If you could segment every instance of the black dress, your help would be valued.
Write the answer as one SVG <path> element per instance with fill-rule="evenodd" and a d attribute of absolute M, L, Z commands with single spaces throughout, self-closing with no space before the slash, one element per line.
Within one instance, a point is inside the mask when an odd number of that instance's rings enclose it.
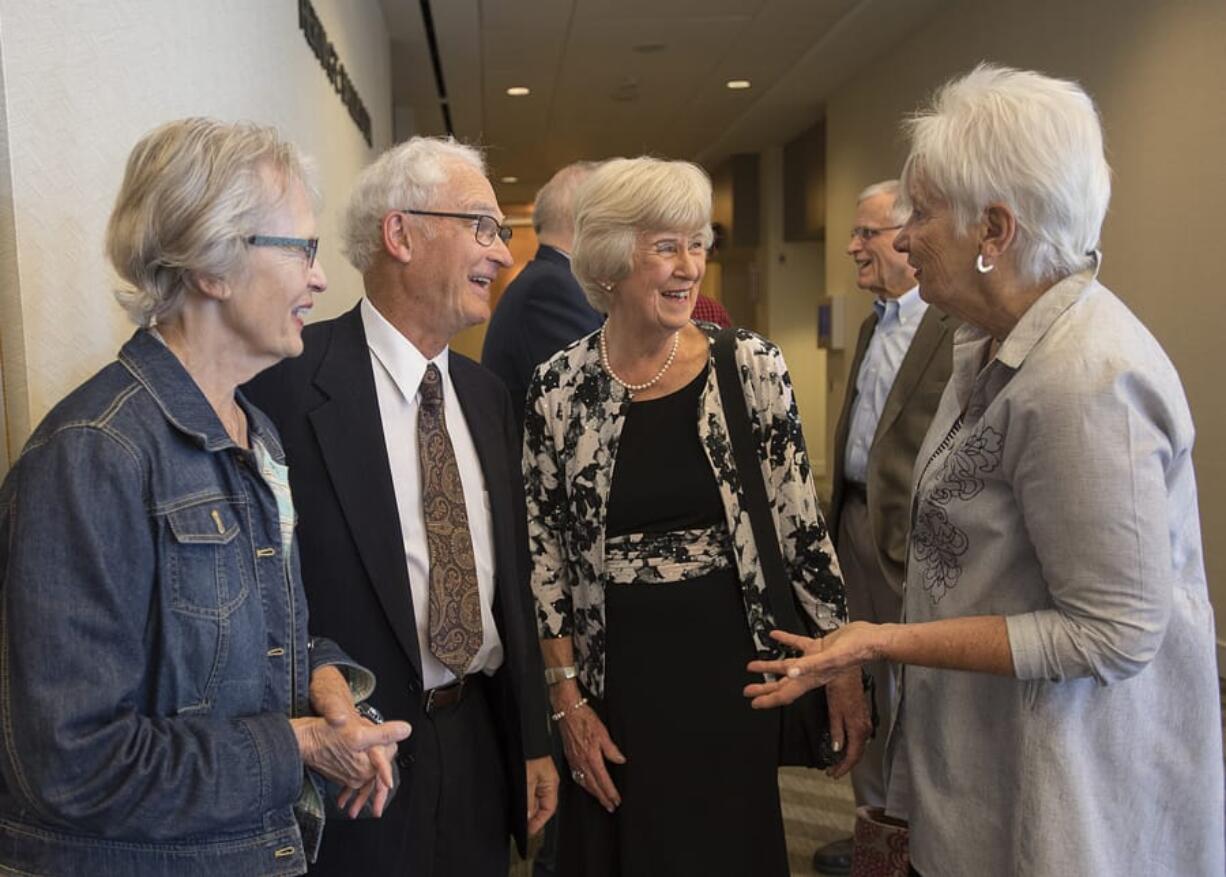
<path fill-rule="evenodd" d="M 610 816 L 587 791 L 571 786 L 562 815 L 559 872 L 563 877 L 729 875 L 787 875 L 788 867 L 777 781 L 779 711 L 754 711 L 741 691 L 753 678 L 744 668 L 755 655 L 734 565 L 730 559 L 723 507 L 712 470 L 698 438 L 697 419 L 706 371 L 683 389 L 663 398 L 631 404 L 617 451 L 606 524 L 606 559 L 614 581 L 606 590 L 606 699 L 594 705 L 628 762 L 608 767 L 623 804 Z M 613 558 L 631 544 L 627 558 Z"/>

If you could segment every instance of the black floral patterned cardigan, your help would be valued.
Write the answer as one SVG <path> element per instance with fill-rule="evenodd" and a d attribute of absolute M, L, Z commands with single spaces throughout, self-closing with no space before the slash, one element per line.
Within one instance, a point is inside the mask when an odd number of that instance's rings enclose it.
<path fill-rule="evenodd" d="M 610 580 L 605 565 L 606 511 L 618 441 L 633 394 L 611 380 L 600 364 L 597 332 L 565 348 L 537 369 L 528 392 L 523 464 L 527 495 L 529 542 L 534 565 L 532 577 L 541 638 L 573 637 L 581 682 L 594 696 L 603 697 L 605 648 L 604 591 Z M 776 529 L 799 605 L 821 631 L 833 630 L 847 620 L 841 574 L 817 501 L 790 378 L 779 347 L 751 332 L 738 329 L 736 355 Z M 773 625 L 765 600 L 765 586 L 747 512 L 742 507 L 739 483 L 712 361 L 700 401 L 698 433 L 717 480 L 742 590 L 747 622 L 759 656 L 777 655 L 777 645 L 767 636 Z"/>

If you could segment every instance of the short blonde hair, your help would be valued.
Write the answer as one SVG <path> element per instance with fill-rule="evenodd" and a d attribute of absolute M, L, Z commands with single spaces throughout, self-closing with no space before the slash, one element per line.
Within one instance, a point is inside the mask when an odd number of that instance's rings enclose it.
<path fill-rule="evenodd" d="M 485 159 L 479 150 L 449 137 L 414 137 L 386 151 L 360 174 L 349 199 L 342 230 L 342 249 L 349 262 L 362 274 L 367 273 L 383 246 L 382 219 L 389 211 L 434 208 L 439 188 L 449 180 L 450 167 L 454 164 L 468 165 L 486 175 Z M 425 224 L 422 231 L 428 239 L 431 225 Z"/>
<path fill-rule="evenodd" d="M 712 187 L 706 172 L 695 164 L 642 156 L 635 158 L 617 158 L 605 162 L 582 183 L 576 195 L 576 216 L 572 270 L 593 307 L 601 313 L 608 313 L 609 286 L 625 278 L 634 269 L 634 253 L 638 235 L 645 232 L 681 230 L 698 232 L 703 238 L 704 246 L 709 246 L 712 238 L 710 223 L 712 204 Z"/>
<path fill-rule="evenodd" d="M 246 236 L 257 234 L 281 201 L 292 179 L 310 187 L 305 162 L 295 147 L 270 128 L 245 122 L 229 123 L 207 118 L 188 118 L 167 123 L 146 134 L 133 148 L 107 229 L 105 250 L 117 273 L 129 285 L 116 291 L 116 297 L 135 323 L 148 328 L 178 311 L 193 274 L 219 278 L 234 276 L 247 256 Z"/>

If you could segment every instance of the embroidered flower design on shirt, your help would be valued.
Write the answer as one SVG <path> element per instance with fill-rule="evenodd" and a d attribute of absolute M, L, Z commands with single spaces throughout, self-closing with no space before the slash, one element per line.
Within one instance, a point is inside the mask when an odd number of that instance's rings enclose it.
<path fill-rule="evenodd" d="M 970 547 L 967 535 L 950 520 L 948 509 L 955 501 L 964 502 L 974 498 L 983 490 L 985 482 L 981 476 L 999 468 L 1004 435 L 988 425 L 976 432 L 946 457 L 939 474 L 928 491 L 920 496 L 912 540 L 912 550 L 916 559 L 922 566 L 923 585 L 935 606 L 958 583 L 962 570 L 960 559 Z"/>

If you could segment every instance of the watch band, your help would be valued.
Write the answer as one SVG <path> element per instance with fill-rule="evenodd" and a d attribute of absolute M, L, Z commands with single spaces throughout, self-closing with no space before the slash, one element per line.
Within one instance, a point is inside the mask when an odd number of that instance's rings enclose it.
<path fill-rule="evenodd" d="M 577 668 L 574 664 L 555 667 L 549 667 L 545 669 L 544 674 L 545 681 L 547 685 L 553 685 L 563 681 L 576 678 L 578 674 Z"/>
<path fill-rule="evenodd" d="M 380 711 L 372 705 L 365 701 L 355 704 L 355 709 L 358 715 L 376 725 L 380 725 L 384 723 L 384 718 Z"/>

